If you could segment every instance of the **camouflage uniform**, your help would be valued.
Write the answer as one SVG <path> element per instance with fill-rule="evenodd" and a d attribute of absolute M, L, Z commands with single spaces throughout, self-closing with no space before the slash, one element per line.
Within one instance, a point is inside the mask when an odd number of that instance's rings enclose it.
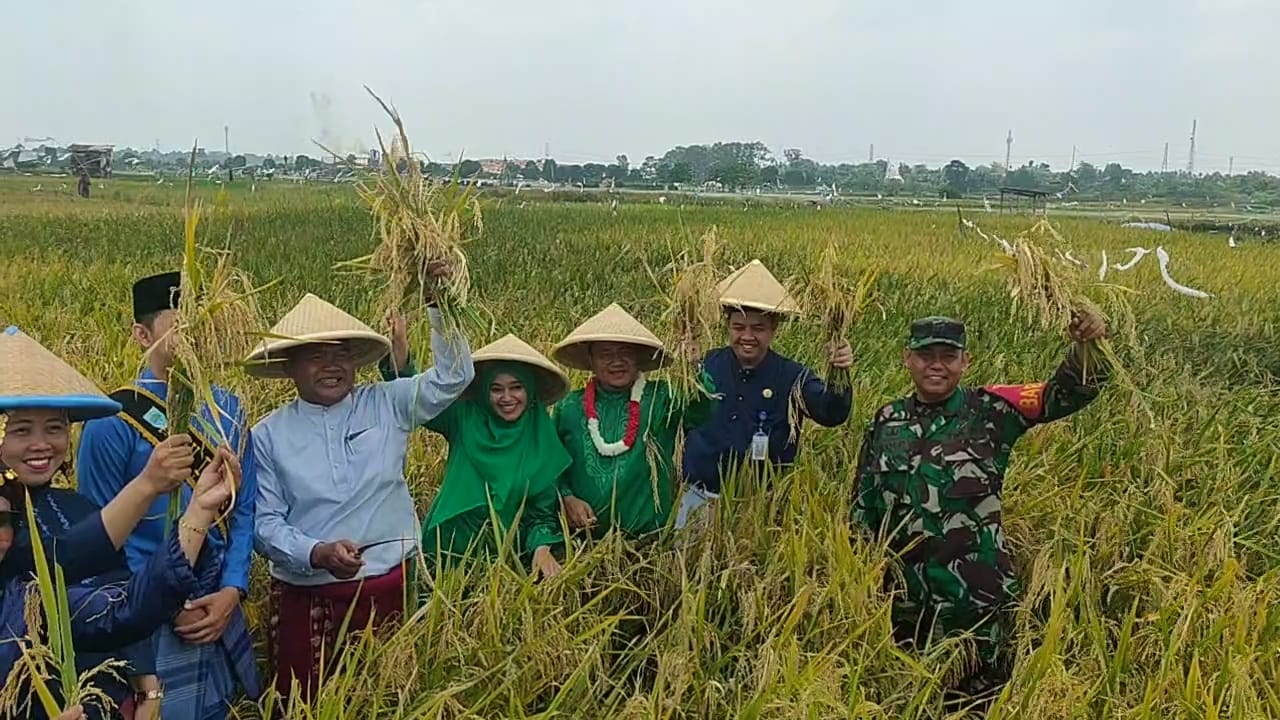
<path fill-rule="evenodd" d="M 933 639 L 973 630 L 982 667 L 961 685 L 965 691 L 981 691 L 1003 682 L 1008 665 L 1005 649 L 1011 627 L 1009 613 L 1019 592 L 1001 526 L 1001 496 L 1004 476 L 1014 444 L 1030 427 L 1066 417 L 1089 405 L 1106 379 L 1104 368 L 1090 368 L 1087 384 L 1074 348 L 1047 383 L 959 388 L 948 400 L 932 406 L 910 397 L 885 405 L 874 416 L 863 438 L 852 505 L 854 520 L 868 530 L 888 534 L 890 547 L 900 558 L 903 588 L 894 574 L 886 582 L 895 593 L 893 619 L 898 642 L 923 646 Z M 938 342 L 964 348 L 964 328 L 958 321 L 929 317 L 914 324 L 908 347 L 914 349 Z"/>

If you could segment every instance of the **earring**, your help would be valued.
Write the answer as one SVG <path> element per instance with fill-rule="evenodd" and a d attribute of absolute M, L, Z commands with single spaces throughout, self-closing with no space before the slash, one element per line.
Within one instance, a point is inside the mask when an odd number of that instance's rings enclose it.
<path fill-rule="evenodd" d="M 72 482 L 69 476 L 70 469 L 69 464 L 65 463 L 54 474 L 50 481 L 50 487 L 53 489 L 64 490 L 72 487 Z"/>

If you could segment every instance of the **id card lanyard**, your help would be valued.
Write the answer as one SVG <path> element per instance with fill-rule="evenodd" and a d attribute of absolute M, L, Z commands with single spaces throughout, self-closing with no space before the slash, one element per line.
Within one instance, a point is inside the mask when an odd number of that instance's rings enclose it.
<path fill-rule="evenodd" d="M 758 424 L 756 433 L 752 436 L 751 447 L 751 459 L 754 461 L 765 461 L 768 457 L 769 437 L 764 428 L 764 423 L 767 416 L 765 411 L 761 410 L 758 414 Z"/>

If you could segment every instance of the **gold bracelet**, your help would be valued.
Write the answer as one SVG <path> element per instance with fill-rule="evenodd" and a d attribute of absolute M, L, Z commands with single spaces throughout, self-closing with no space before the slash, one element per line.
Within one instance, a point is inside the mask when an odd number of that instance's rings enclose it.
<path fill-rule="evenodd" d="M 207 533 L 207 528 L 200 528 L 187 522 L 185 519 L 179 519 L 179 527 L 203 535 Z"/>

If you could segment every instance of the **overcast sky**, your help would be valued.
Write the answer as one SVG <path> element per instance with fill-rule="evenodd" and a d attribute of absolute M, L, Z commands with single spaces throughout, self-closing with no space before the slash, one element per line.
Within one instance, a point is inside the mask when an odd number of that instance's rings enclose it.
<path fill-rule="evenodd" d="M 539 157 L 547 146 L 559 161 L 608 161 L 625 152 L 634 163 L 678 144 L 760 139 L 777 153 L 792 146 L 821 161 L 864 161 L 873 142 L 877 158 L 938 165 L 956 156 L 972 164 L 1004 160 L 1006 132 L 1012 128 L 1014 164 L 1034 159 L 1065 169 L 1076 145 L 1081 159 L 1158 170 L 1166 140 L 1172 168 L 1186 167 L 1192 118 L 1198 119 L 1197 169 L 1225 171 L 1231 155 L 1237 172 L 1256 167 L 1280 174 L 1280 47 L 1280 0 L 542 0 L 220 0 L 211 3 L 158 0 L 4 0 L 0 24 L 0 147 L 30 137 L 171 149 L 200 144 L 219 150 L 227 124 L 233 152 L 315 153 L 314 138 L 348 151 L 372 146 L 374 123 L 389 127 L 362 85 L 367 84 L 401 110 L 416 148 L 443 162 L 464 150 L 468 157 Z"/>

